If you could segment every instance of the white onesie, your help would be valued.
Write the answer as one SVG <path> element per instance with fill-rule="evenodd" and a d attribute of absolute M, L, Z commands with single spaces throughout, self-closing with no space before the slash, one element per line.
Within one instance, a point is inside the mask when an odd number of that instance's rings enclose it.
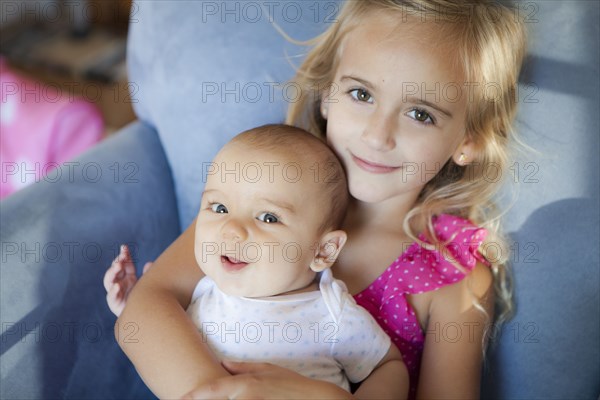
<path fill-rule="evenodd" d="M 186 311 L 201 332 L 204 339 L 215 354 L 221 359 L 236 361 L 269 362 L 295 371 L 307 377 L 327 381 L 349 390 L 348 379 L 353 382 L 359 382 L 365 379 L 388 351 L 391 341 L 374 319 L 366 310 L 358 305 L 348 292 L 344 283 L 333 278 L 329 269 L 320 274 L 319 290 L 297 294 L 258 298 L 252 298 L 229 296 L 219 290 L 212 279 L 206 277 L 200 280 L 194 291 L 191 303 Z"/>

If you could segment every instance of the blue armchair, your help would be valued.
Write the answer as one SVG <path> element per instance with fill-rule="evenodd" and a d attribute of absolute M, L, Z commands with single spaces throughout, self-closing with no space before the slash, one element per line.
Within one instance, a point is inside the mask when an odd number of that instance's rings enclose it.
<path fill-rule="evenodd" d="M 157 257 L 194 218 L 202 189 L 202 162 L 211 160 L 216 151 L 237 132 L 256 125 L 283 120 L 287 103 L 294 100 L 294 87 L 283 85 L 294 74 L 289 60 L 298 65 L 305 50 L 286 41 L 269 21 L 273 20 L 294 39 L 309 39 L 333 22 L 339 2 L 283 2 L 136 2 L 131 11 L 128 64 L 138 120 L 68 165 L 61 166 L 60 172 L 11 196 L 0 203 L 1 233 L 0 301 L 1 306 L 0 399 L 61 398 L 153 398 L 112 337 L 115 319 L 105 304 L 102 277 L 122 242 L 130 244 L 138 266 Z M 495 340 L 486 359 L 482 389 L 483 398 L 597 398 L 600 393 L 599 283 L 598 80 L 598 2 L 517 2 L 520 17 L 526 18 L 532 33 L 531 53 L 521 77 L 517 131 L 539 152 L 524 155 L 511 167 L 511 179 L 518 183 L 519 197 L 505 219 L 511 237 L 517 306 L 516 317 L 494 333 Z"/>

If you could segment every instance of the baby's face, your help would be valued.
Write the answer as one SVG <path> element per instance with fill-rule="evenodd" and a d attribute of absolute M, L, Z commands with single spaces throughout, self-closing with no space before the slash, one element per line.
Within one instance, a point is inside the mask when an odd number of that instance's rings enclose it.
<path fill-rule="evenodd" d="M 307 287 L 314 280 L 315 274 L 309 267 L 314 257 L 319 236 L 318 228 L 326 214 L 323 208 L 328 206 L 321 191 L 321 186 L 312 178 L 310 166 L 275 152 L 254 149 L 244 142 L 229 143 L 217 156 L 209 168 L 196 227 L 195 252 L 197 261 L 204 273 L 215 281 L 220 290 L 231 295 L 249 297 L 264 297 L 288 293 Z"/>

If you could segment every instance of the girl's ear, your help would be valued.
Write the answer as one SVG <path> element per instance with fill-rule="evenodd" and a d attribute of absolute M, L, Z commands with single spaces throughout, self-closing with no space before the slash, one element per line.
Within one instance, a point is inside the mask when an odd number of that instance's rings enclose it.
<path fill-rule="evenodd" d="M 332 86 L 325 90 L 321 91 L 320 109 L 321 115 L 326 121 L 328 117 L 328 110 L 329 104 L 331 101 L 331 92 L 333 88 L 333 84 Z"/>
<path fill-rule="evenodd" d="M 320 111 L 323 118 L 323 119 L 327 120 L 328 114 L 328 97 L 325 97 L 321 99 L 320 107 Z"/>
<path fill-rule="evenodd" d="M 478 158 L 478 149 L 473 140 L 468 137 L 457 149 L 453 155 L 452 158 L 455 163 L 460 166 L 465 166 L 477 160 Z"/>
<path fill-rule="evenodd" d="M 341 230 L 335 230 L 327 233 L 323 235 L 316 247 L 314 257 L 309 267 L 315 272 L 319 272 L 331 267 L 338 257 L 340 252 L 347 240 L 347 234 Z"/>

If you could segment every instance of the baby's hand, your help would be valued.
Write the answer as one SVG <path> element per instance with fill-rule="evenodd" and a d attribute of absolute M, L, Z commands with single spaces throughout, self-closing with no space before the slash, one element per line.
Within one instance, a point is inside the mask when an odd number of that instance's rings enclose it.
<path fill-rule="evenodd" d="M 128 248 L 126 245 L 122 245 L 119 254 L 106 272 L 104 278 L 104 286 L 107 292 L 106 300 L 111 311 L 118 317 L 124 309 L 129 293 L 137 281 L 135 265 Z M 144 273 L 149 269 L 152 263 L 148 261 L 143 268 Z"/>

